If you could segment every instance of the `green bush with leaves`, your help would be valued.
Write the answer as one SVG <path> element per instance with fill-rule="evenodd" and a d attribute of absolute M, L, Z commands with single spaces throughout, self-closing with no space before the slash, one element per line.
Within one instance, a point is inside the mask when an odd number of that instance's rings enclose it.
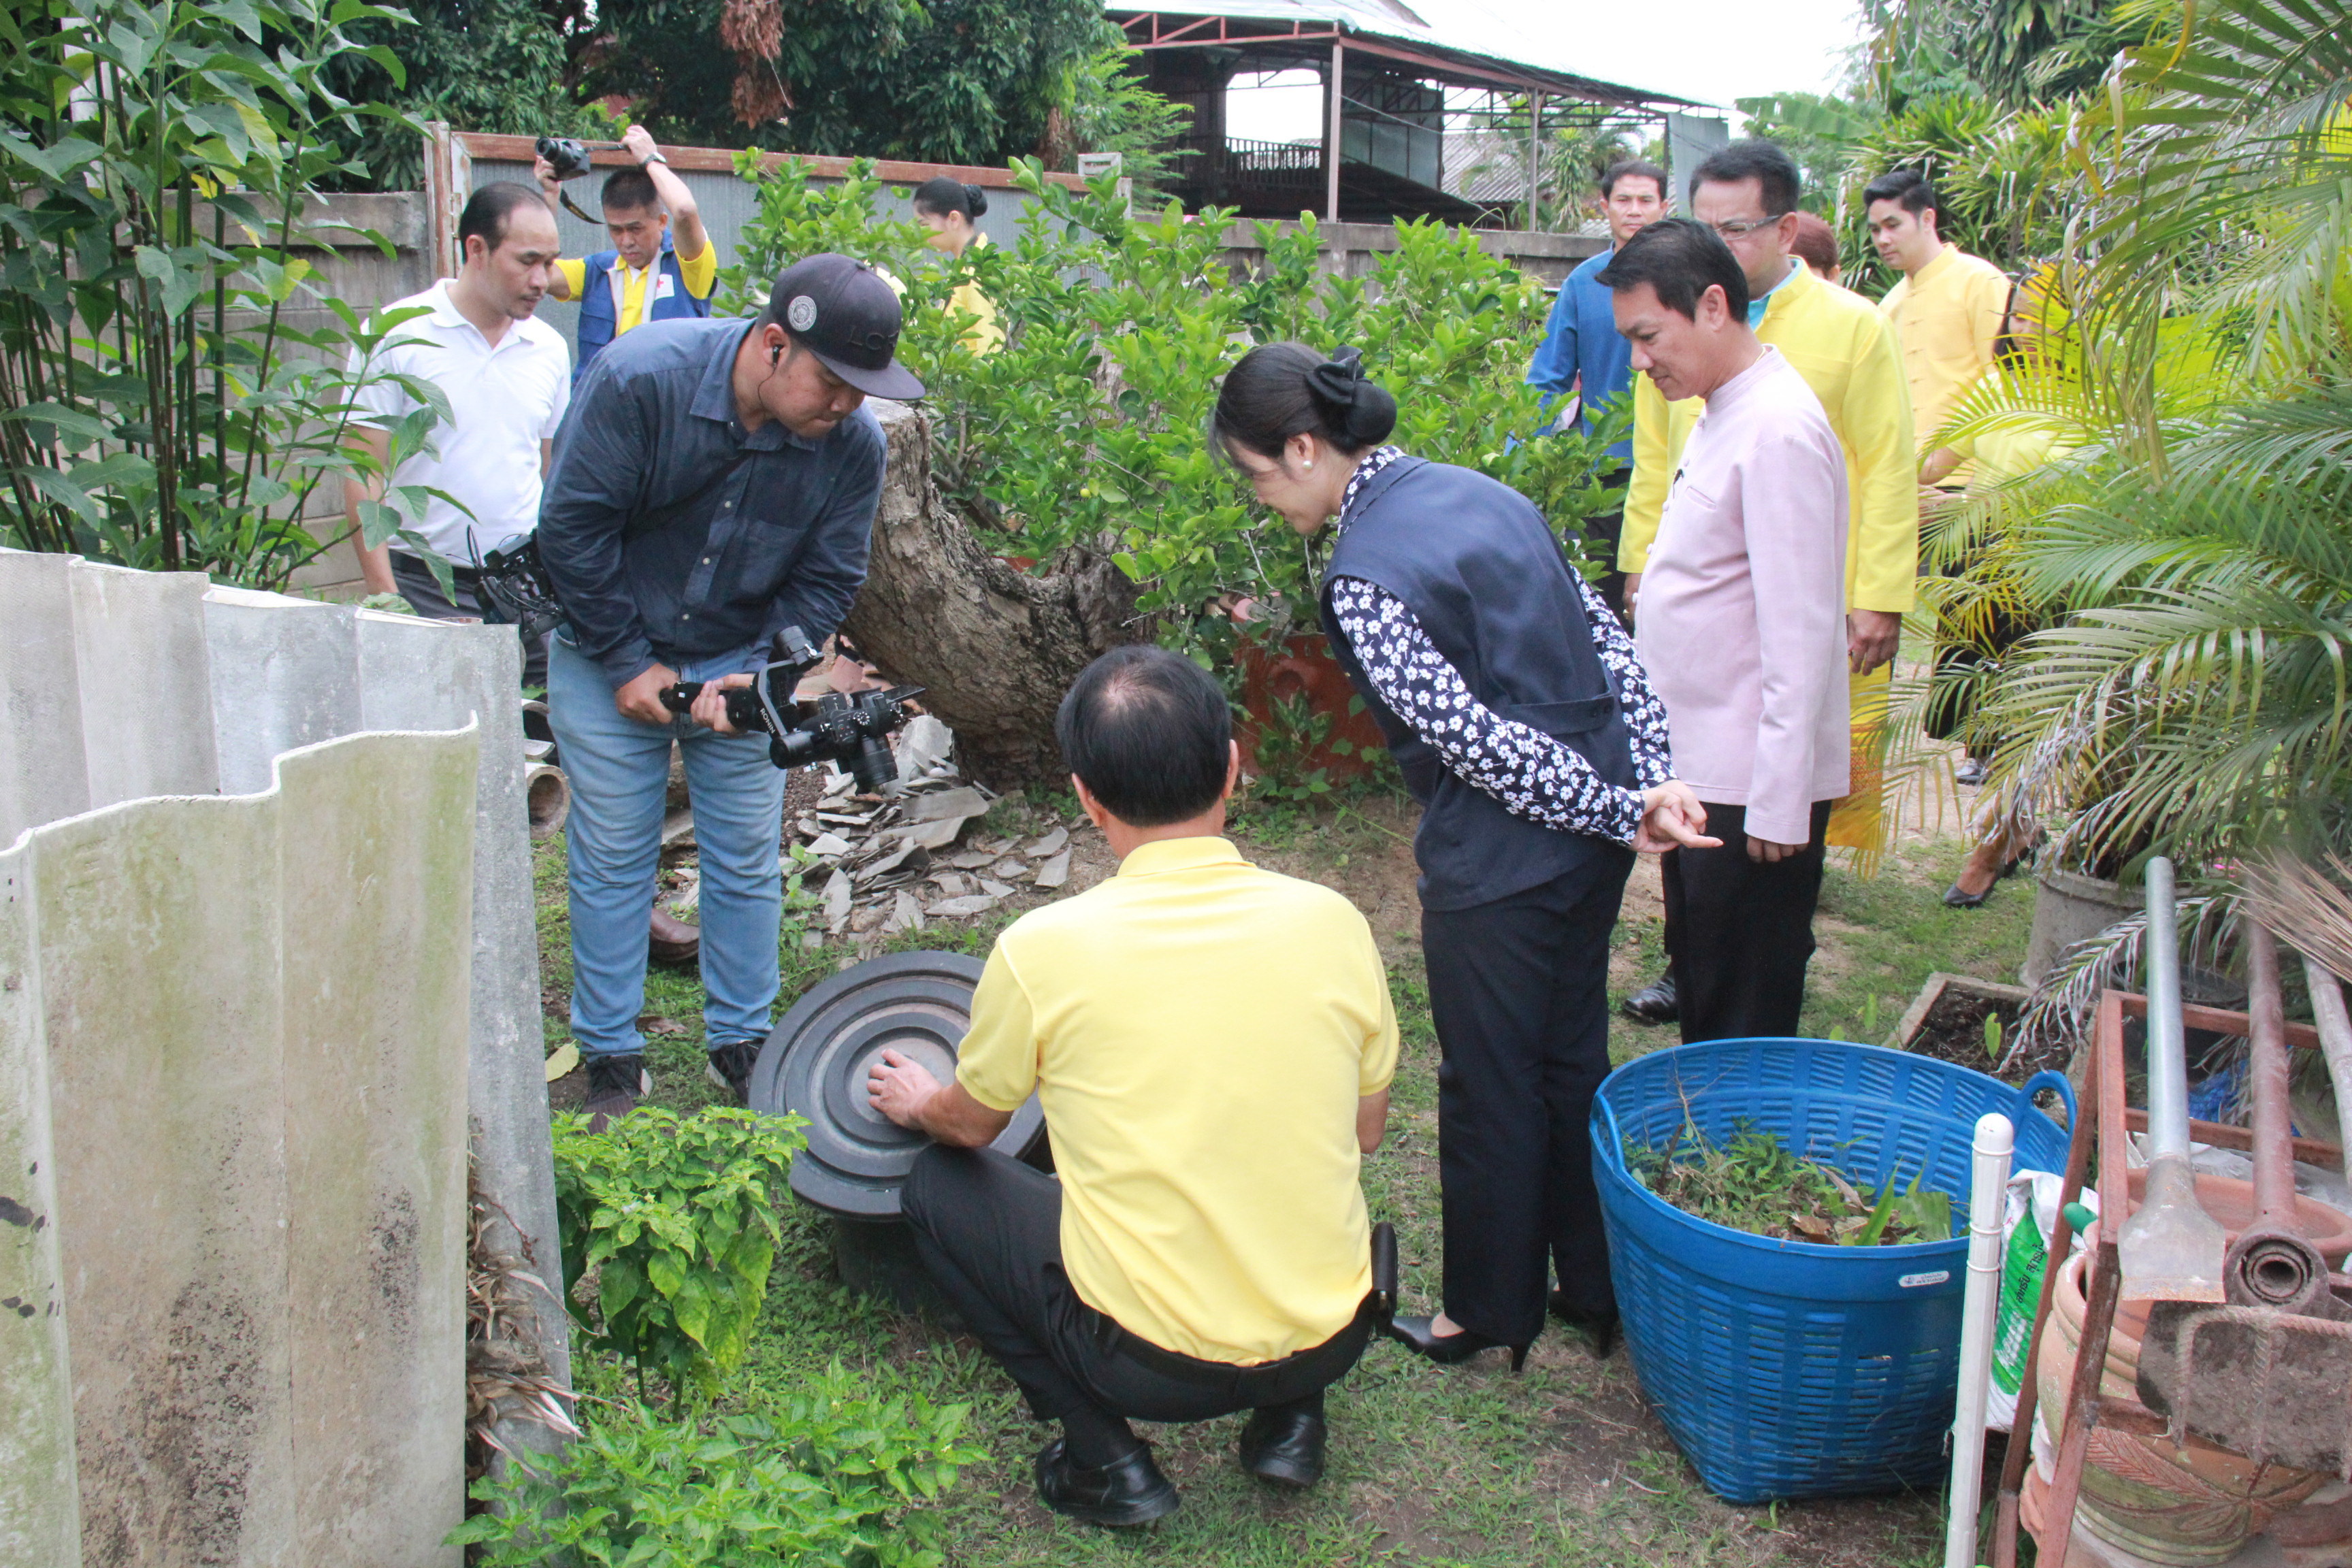
<path fill-rule="evenodd" d="M 909 1506 L 938 1497 L 981 1452 L 958 1441 L 970 1408 L 962 1404 L 935 1405 L 918 1394 L 871 1395 L 836 1365 L 761 1411 L 704 1421 L 665 1419 L 637 1404 L 583 1413 L 587 1434 L 552 1460 L 515 1460 L 501 1478 L 477 1481 L 471 1494 L 495 1510 L 469 1520 L 449 1541 L 477 1547 L 483 1568 L 767 1568 L 779 1563 L 839 1568 L 936 1568 L 943 1563 L 933 1517 Z"/>
<path fill-rule="evenodd" d="M 1396 439 L 1417 455 L 1473 468 L 1521 490 L 1580 546 L 1579 519 L 1605 510 L 1606 441 L 1574 434 L 1519 441 L 1541 425 L 1540 395 L 1524 381 L 1527 358 L 1543 331 L 1549 301 L 1536 280 L 1481 248 L 1476 234 L 1429 222 L 1398 224 L 1398 245 L 1367 279 L 1331 275 L 1316 265 L 1323 238 L 1310 216 L 1291 228 L 1257 225 L 1265 260 L 1252 275 L 1235 276 L 1225 256 L 1230 213 L 1129 210 L 1108 179 L 1075 191 L 1021 163 L 1015 179 L 1034 202 L 1016 244 L 974 247 L 955 260 L 921 249 L 919 230 L 874 220 L 875 181 L 863 170 L 833 190 L 814 189 L 798 167 L 761 174 L 749 159 L 743 172 L 760 181 L 761 213 L 746 228 L 730 285 L 747 305 L 780 268 L 816 249 L 844 249 L 888 266 L 905 285 L 908 316 L 900 348 L 930 389 L 934 467 L 946 497 L 985 529 L 999 554 L 1049 564 L 1074 547 L 1108 554 L 1140 588 L 1139 607 L 1160 616 L 1165 640 L 1208 655 L 1230 634 L 1208 610 L 1221 595 L 1250 596 L 1266 612 L 1268 636 L 1314 625 L 1309 550 L 1281 521 L 1254 505 L 1244 480 L 1213 450 L 1205 434 L 1221 377 L 1251 344 L 1293 337 L 1326 350 L 1351 342 L 1402 406 Z M 997 352 L 975 356 L 961 342 L 965 323 L 942 307 L 963 282 L 976 280 L 997 306 L 1007 340 Z"/>
<path fill-rule="evenodd" d="M 404 13 L 352 0 L 32 0 L 0 10 L 0 542 L 26 549 L 77 552 L 145 569 L 203 569 L 239 584 L 277 588 L 325 547 L 297 521 L 323 482 L 378 470 L 342 441 L 389 320 L 366 326 L 341 302 L 321 297 L 303 249 L 354 235 L 314 199 L 323 184 L 358 172 L 336 148 L 381 110 L 343 101 L 330 88 L 331 68 L 361 55 L 396 76 L 401 68 L 387 47 L 358 44 L 349 29 L 404 24 Z M 404 531 L 423 492 L 403 492 L 370 508 L 364 526 L 371 544 Z M 427 407 L 394 436 L 394 461 L 419 447 L 445 400 L 403 379 Z M 324 326 L 298 326 L 292 311 L 323 303 L 336 319 Z"/>
<path fill-rule="evenodd" d="M 642 1393 L 649 1373 L 667 1380 L 678 1404 L 694 1392 L 708 1394 L 745 1352 L 763 1302 L 780 1231 L 773 1195 L 803 1141 L 798 1121 L 717 1105 L 683 1118 L 664 1107 L 644 1106 L 596 1134 L 580 1115 L 559 1117 L 554 1133 L 554 1165 L 567 1304 L 594 1346 L 618 1352 L 635 1363 Z M 597 1276 L 593 1311 L 582 1300 L 581 1283 L 592 1271 Z"/>

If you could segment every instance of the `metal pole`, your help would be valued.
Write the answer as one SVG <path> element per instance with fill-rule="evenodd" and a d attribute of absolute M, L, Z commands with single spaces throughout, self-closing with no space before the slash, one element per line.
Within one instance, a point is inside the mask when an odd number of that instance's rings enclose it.
<path fill-rule="evenodd" d="M 1344 76 L 1344 45 L 1336 38 L 1332 44 L 1329 71 L 1327 80 L 1327 138 L 1325 147 L 1325 167 L 1327 184 L 1326 222 L 1336 223 L 1339 220 L 1339 174 Z"/>
<path fill-rule="evenodd" d="M 1526 226 L 1530 232 L 1539 228 L 1538 208 L 1540 158 L 1540 128 L 1544 100 L 1538 91 L 1530 94 L 1530 125 L 1528 153 L 1528 202 Z"/>

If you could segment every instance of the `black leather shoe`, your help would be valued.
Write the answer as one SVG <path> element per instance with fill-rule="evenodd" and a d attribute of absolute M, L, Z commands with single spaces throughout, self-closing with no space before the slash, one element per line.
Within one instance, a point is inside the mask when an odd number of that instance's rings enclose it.
<path fill-rule="evenodd" d="M 1969 894 L 1957 881 L 1947 889 L 1942 897 L 1942 902 L 1948 907 L 1958 909 L 1977 909 L 1986 903 L 1998 881 L 1980 893 Z"/>
<path fill-rule="evenodd" d="M 1288 1407 L 1255 1410 L 1240 1436 L 1239 1454 L 1243 1468 L 1260 1479 L 1286 1489 L 1302 1490 L 1318 1482 L 1325 1469 L 1328 1425 L 1323 1415 Z"/>
<path fill-rule="evenodd" d="M 1037 1453 L 1034 1475 L 1040 1501 L 1054 1511 L 1081 1521 L 1111 1528 L 1131 1528 L 1151 1523 L 1177 1510 L 1181 1501 L 1176 1489 L 1155 1466 L 1149 1444 L 1141 1444 L 1128 1457 L 1094 1469 L 1076 1466 L 1066 1456 L 1065 1441 L 1057 1438 Z"/>
<path fill-rule="evenodd" d="M 1596 1311 L 1570 1305 L 1559 1291 L 1553 1291 L 1549 1301 L 1549 1310 L 1553 1319 L 1584 1334 L 1595 1360 L 1606 1360 L 1612 1352 L 1619 1338 L 1620 1316 L 1615 1309 Z"/>
<path fill-rule="evenodd" d="M 1457 1364 L 1486 1349 L 1503 1347 L 1510 1349 L 1512 1371 L 1520 1371 L 1530 1346 L 1524 1344 L 1504 1347 L 1502 1342 L 1465 1329 L 1446 1336 L 1433 1333 L 1433 1316 L 1394 1317 L 1385 1328 L 1390 1336 L 1429 1361 L 1441 1365 Z"/>
<path fill-rule="evenodd" d="M 1629 1016 L 1642 1023 L 1656 1025 L 1675 1022 L 1678 1016 L 1678 1003 L 1674 977 L 1670 970 L 1650 985 L 1628 996 L 1622 1005 L 1622 1010 Z"/>

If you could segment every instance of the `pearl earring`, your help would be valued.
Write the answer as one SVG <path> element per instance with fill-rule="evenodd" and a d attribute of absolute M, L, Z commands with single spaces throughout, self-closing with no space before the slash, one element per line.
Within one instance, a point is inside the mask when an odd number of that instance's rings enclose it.
<path fill-rule="evenodd" d="M 1313 460 L 1309 459 L 1304 462 L 1302 466 L 1306 469 L 1311 470 L 1314 466 Z"/>

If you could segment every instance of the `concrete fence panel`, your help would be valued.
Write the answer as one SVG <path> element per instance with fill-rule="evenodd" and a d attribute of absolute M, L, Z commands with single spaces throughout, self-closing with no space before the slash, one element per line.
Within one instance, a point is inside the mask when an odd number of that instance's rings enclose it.
<path fill-rule="evenodd" d="M 518 1228 L 498 1240 L 559 1280 L 518 700 L 520 649 L 509 628 L 443 625 L 0 550 L 0 613 L 13 631 L 0 672 L 0 1563 L 455 1564 L 439 1542 L 462 1511 L 467 1131 L 484 1191 Z M 551 1300 L 539 1324 L 551 1373 L 568 1380 L 564 1315 Z M 545 1444 L 543 1429 L 508 1425 L 505 1441 Z"/>

